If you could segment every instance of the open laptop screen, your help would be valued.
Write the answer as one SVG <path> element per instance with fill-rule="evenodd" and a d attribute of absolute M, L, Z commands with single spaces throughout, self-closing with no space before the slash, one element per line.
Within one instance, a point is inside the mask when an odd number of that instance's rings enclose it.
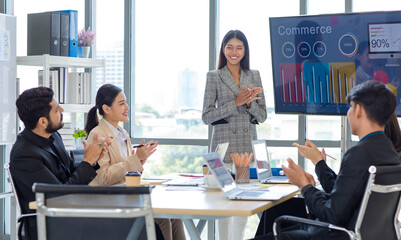
<path fill-rule="evenodd" d="M 268 158 L 268 154 L 266 145 L 265 140 L 254 140 L 253 142 L 252 140 L 252 145 L 254 153 L 254 157 L 256 162 L 258 179 L 260 180 L 268 178 L 272 176 L 272 173 L 269 160 Z"/>
<path fill-rule="evenodd" d="M 236 184 L 231 175 L 228 171 L 223 164 L 222 160 L 219 157 L 217 153 L 213 152 L 203 156 L 210 170 L 211 170 L 220 186 L 223 192 L 227 192 L 231 190 L 236 188 Z"/>
<path fill-rule="evenodd" d="M 215 151 L 219 156 L 219 158 L 223 161 L 227 151 L 229 144 L 229 142 L 224 142 L 226 143 L 221 143 L 216 146 L 216 150 Z"/>

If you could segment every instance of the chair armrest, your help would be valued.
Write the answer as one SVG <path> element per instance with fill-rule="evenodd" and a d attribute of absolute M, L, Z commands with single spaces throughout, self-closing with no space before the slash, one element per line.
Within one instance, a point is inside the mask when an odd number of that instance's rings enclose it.
<path fill-rule="evenodd" d="M 284 215 L 275 219 L 273 226 L 273 232 L 276 239 L 279 239 L 279 237 L 281 233 L 281 226 L 280 228 L 281 223 L 286 221 L 308 225 L 325 228 L 341 231 L 342 231 L 348 234 L 351 240 L 356 238 L 355 237 L 355 233 L 345 228 L 338 226 L 325 222 L 319 221 L 303 218 L 285 215 Z"/>
<path fill-rule="evenodd" d="M 21 214 L 19 217 L 18 215 L 17 222 L 21 222 L 22 220 L 23 219 L 27 217 L 32 217 L 37 216 L 37 213 L 31 213 L 27 214 Z"/>
<path fill-rule="evenodd" d="M 320 227 L 327 228 L 331 225 L 329 223 L 313 220 L 304 218 L 286 215 L 284 215 L 275 219 L 275 222 L 278 228 L 280 229 L 280 227 L 281 223 L 286 221 L 298 223 Z"/>

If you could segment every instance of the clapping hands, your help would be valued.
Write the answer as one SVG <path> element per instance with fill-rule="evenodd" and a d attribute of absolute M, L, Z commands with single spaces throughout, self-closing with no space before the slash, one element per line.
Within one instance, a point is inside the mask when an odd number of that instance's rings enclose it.
<path fill-rule="evenodd" d="M 235 102 L 237 107 L 242 105 L 247 104 L 248 107 L 250 107 L 251 102 L 255 100 L 261 99 L 261 97 L 256 97 L 259 93 L 263 92 L 263 89 L 259 87 L 256 87 L 252 89 L 252 84 L 250 84 L 246 89 L 244 85 L 238 94 Z"/>
<path fill-rule="evenodd" d="M 87 144 L 87 142 L 83 140 L 84 148 L 84 159 L 83 161 L 87 162 L 92 165 L 94 165 L 97 161 L 103 157 L 104 153 L 109 145 L 111 144 L 111 137 L 103 138 L 105 137 L 98 137 L 98 133 L 95 133 L 93 137 L 93 141 L 91 144 Z"/>
<path fill-rule="evenodd" d="M 282 166 L 284 172 L 287 177 L 290 181 L 290 183 L 291 183 L 297 186 L 301 189 L 305 186 L 310 184 L 314 185 L 316 184 L 314 179 L 312 175 L 306 172 L 290 158 L 287 159 L 288 163 L 288 167 Z"/>
<path fill-rule="evenodd" d="M 310 159 L 315 166 L 320 160 L 324 160 L 326 159 L 326 155 L 324 149 L 321 153 L 320 151 L 316 146 L 316 145 L 311 142 L 311 141 L 307 139 L 305 144 L 304 146 L 300 145 L 297 143 L 293 143 L 293 147 L 294 146 L 298 148 L 298 152 L 304 157 Z"/>

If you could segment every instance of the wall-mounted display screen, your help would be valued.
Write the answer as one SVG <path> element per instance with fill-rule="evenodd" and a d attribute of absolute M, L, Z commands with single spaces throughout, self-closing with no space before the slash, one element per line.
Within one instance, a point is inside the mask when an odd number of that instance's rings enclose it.
<path fill-rule="evenodd" d="M 348 109 L 346 102 L 346 95 L 356 85 L 368 80 L 376 80 L 385 84 L 396 94 L 397 104 L 396 114 L 401 116 L 401 92 L 400 88 L 401 70 L 401 12 L 372 12 L 364 13 L 270 18 L 270 27 L 273 69 L 273 77 L 276 113 L 296 113 L 330 115 L 345 115 Z"/>

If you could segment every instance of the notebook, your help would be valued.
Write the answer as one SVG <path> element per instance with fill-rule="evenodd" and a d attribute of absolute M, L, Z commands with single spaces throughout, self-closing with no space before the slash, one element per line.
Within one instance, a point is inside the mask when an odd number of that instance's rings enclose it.
<path fill-rule="evenodd" d="M 261 183 L 289 183 L 289 179 L 285 176 L 283 172 L 281 172 L 283 176 L 273 176 L 268 154 L 265 140 L 253 140 L 252 143 L 253 150 L 254 154 L 254 158 L 256 162 L 256 167 L 258 179 Z"/>
<path fill-rule="evenodd" d="M 266 190 L 240 190 L 228 171 L 223 164 L 222 160 L 220 159 L 218 153 L 213 152 L 203 156 L 205 161 L 213 175 L 216 179 L 221 189 L 224 193 L 228 199 L 237 200 L 277 200 L 294 192 L 298 191 L 298 187 L 292 185 L 290 186 L 284 186 L 278 187 L 274 186 L 270 187 Z"/>
<path fill-rule="evenodd" d="M 201 175 L 198 177 L 192 177 L 188 178 L 188 177 L 183 178 L 179 178 L 173 179 L 164 183 L 162 183 L 162 185 L 167 186 L 198 186 L 204 184 L 204 181 L 202 176 Z M 218 144 L 215 151 L 217 152 L 220 159 L 224 159 L 224 157 L 228 148 L 229 144 L 227 141 L 226 143 L 222 143 Z"/>

